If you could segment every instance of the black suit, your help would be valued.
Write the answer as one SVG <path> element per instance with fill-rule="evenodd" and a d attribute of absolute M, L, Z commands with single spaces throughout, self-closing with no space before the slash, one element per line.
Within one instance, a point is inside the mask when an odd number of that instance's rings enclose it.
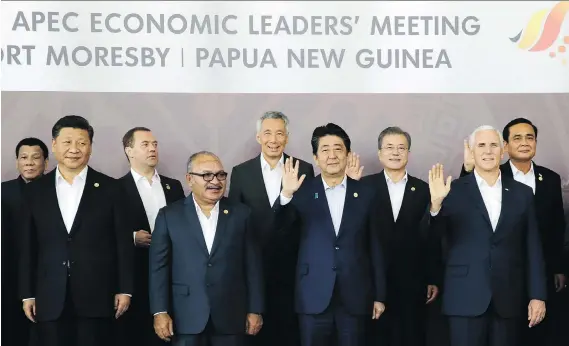
<path fill-rule="evenodd" d="M 446 262 L 443 296 L 443 313 L 449 317 L 451 346 L 519 346 L 519 323 L 527 319 L 527 306 L 530 299 L 546 300 L 547 295 L 542 247 L 540 239 L 531 189 L 507 176 L 501 175 L 501 208 L 495 230 L 492 226 L 490 216 L 474 174 L 452 181 L 450 193 L 444 200 L 442 208 L 436 216 L 431 219 L 432 231 L 447 237 L 448 253 Z"/>
<path fill-rule="evenodd" d="M 549 344 L 544 340 L 558 338 L 559 332 L 552 330 L 548 331 L 549 320 L 561 318 L 565 307 L 560 306 L 559 294 L 555 292 L 554 281 L 554 274 L 564 273 L 563 262 L 565 223 L 563 206 L 561 180 L 558 174 L 549 169 L 534 163 L 535 187 L 534 201 L 545 262 L 548 296 L 548 310 L 545 318 L 537 327 L 525 328 L 527 332 L 524 339 L 531 345 L 542 344 Z M 510 162 L 508 161 L 500 166 L 503 175 L 513 179 L 513 174 Z M 463 165 L 461 176 L 468 174 Z"/>
<path fill-rule="evenodd" d="M 429 217 L 425 214 L 430 202 L 430 196 L 428 184 L 421 180 L 409 175 L 405 187 L 400 210 L 395 221 L 392 209 L 392 197 L 389 191 L 384 170 L 380 173 L 364 177 L 361 182 L 369 184 L 370 188 L 376 189 L 380 200 L 380 208 L 376 211 L 378 215 L 380 235 L 385 260 L 387 293 L 386 311 L 380 319 L 372 322 L 370 345 L 401 346 L 419 346 L 425 344 L 426 309 L 427 285 L 438 285 L 438 273 L 440 266 L 440 248 L 437 244 L 435 237 L 428 237 Z"/>
<path fill-rule="evenodd" d="M 123 196 L 116 180 L 89 167 L 85 179 L 85 185 L 77 212 L 69 233 L 66 228 L 59 206 L 56 187 L 56 169 L 37 181 L 30 183 L 25 190 L 26 208 L 24 208 L 20 270 L 20 295 L 22 299 L 35 297 L 39 338 L 42 345 L 64 346 L 68 340 L 77 339 L 76 346 L 110 344 L 111 318 L 115 315 L 114 304 L 115 293 L 133 294 L 133 258 L 132 231 L 126 221 Z"/>
<path fill-rule="evenodd" d="M 129 310 L 125 315 L 123 319 L 119 319 L 121 336 L 124 342 L 139 346 L 167 345 L 167 343 L 161 340 L 156 334 L 153 327 L 153 317 L 150 313 L 148 285 L 149 285 L 148 265 L 149 261 L 148 254 L 148 248 L 144 247 L 135 247 L 134 280 L 134 290 L 133 299 Z M 133 176 L 131 172 L 129 172 L 119 180 L 125 192 L 128 201 L 126 206 L 128 215 L 130 219 L 129 229 L 135 231 L 144 230 L 150 233 L 151 229 L 149 224 L 147 215 Z M 180 181 L 160 175 L 160 183 L 164 192 L 166 203 L 168 205 L 185 197 L 184 191 Z M 132 244 L 134 247 L 134 238 Z"/>
<path fill-rule="evenodd" d="M 294 308 L 294 286 L 295 270 L 298 247 L 298 233 L 291 237 L 289 230 L 296 231 L 300 228 L 293 212 L 282 218 L 283 222 L 275 224 L 274 216 L 263 179 L 260 155 L 254 158 L 238 165 L 232 169 L 229 196 L 230 200 L 243 203 L 251 209 L 251 220 L 256 239 L 258 239 L 261 247 L 266 285 L 267 310 L 264 317 L 264 325 L 260 333 L 250 339 L 251 343 L 258 345 L 290 346 L 299 345 L 298 324 Z M 312 165 L 299 159 L 299 176 L 306 174 L 305 181 L 314 177 L 314 171 Z M 284 153 L 285 161 L 289 156 Z"/>
<path fill-rule="evenodd" d="M 29 341 L 30 329 L 31 322 L 26 318 L 22 310 L 22 302 L 18 294 L 18 257 L 19 237 L 22 224 L 21 221 L 21 208 L 23 200 L 22 194 L 26 184 L 20 175 L 18 178 L 1 183 L 2 194 L 2 204 L 1 208 L 2 212 L 2 232 L 1 236 L 2 250 L 2 323 L 2 344 L 17 346 L 27 346 Z"/>

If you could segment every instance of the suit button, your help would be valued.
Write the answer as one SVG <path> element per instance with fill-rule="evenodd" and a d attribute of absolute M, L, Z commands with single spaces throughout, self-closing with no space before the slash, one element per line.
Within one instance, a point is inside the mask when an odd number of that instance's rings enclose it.
<path fill-rule="evenodd" d="M 62 264 L 64 266 L 68 263 L 65 261 L 63 261 Z"/>
<path fill-rule="evenodd" d="M 67 240 L 69 243 L 72 239 L 72 237 L 68 237 Z"/>
<path fill-rule="evenodd" d="M 336 271 L 337 269 L 337 267 L 335 266 L 331 268 L 333 269 L 331 270 Z"/>
<path fill-rule="evenodd" d="M 207 264 L 208 267 L 212 267 L 212 264 L 210 263 Z"/>

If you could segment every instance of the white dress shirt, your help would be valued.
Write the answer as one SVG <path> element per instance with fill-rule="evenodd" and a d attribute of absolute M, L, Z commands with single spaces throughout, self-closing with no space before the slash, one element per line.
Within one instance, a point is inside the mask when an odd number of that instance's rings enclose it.
<path fill-rule="evenodd" d="M 262 154 L 261 153 L 260 158 L 263 178 L 270 205 L 273 206 L 280 193 L 283 172 L 284 162 L 284 155 L 282 155 L 274 169 L 271 167 Z"/>
<path fill-rule="evenodd" d="M 496 231 L 496 227 L 498 222 L 501 211 L 502 201 L 502 192 L 501 173 L 493 186 L 489 186 L 483 178 L 474 170 L 475 177 L 483 199 L 485 205 L 489 215 L 493 230 Z"/>
<path fill-rule="evenodd" d="M 397 182 L 394 182 L 389 176 L 385 170 L 384 173 L 388 189 L 393 215 L 394 220 L 396 221 L 398 217 L 401 208 L 404 195 L 405 191 L 406 184 L 408 180 L 408 175 L 406 171 L 404 178 Z"/>
<path fill-rule="evenodd" d="M 68 233 L 70 232 L 78 209 L 85 186 L 88 167 L 87 165 L 79 174 L 75 176 L 71 184 L 66 181 L 61 174 L 57 165 L 55 175 L 57 180 L 55 181 L 57 198 L 62 217 Z"/>
<path fill-rule="evenodd" d="M 336 235 L 338 235 L 339 230 L 343 214 L 346 193 L 347 187 L 347 178 L 345 175 L 342 182 L 334 187 L 330 187 L 322 178 L 323 183 L 327 201 L 334 228 Z M 283 206 L 290 202 L 292 198 L 288 198 L 280 194 L 280 202 Z"/>
<path fill-rule="evenodd" d="M 194 195 L 192 194 L 193 199 L 196 210 L 201 227 L 206 245 L 209 253 L 211 253 L 212 246 L 214 241 L 218 221 L 219 211 L 219 200 L 211 211 L 209 218 L 205 215 L 196 201 Z"/>
<path fill-rule="evenodd" d="M 536 185 L 535 178 L 535 174 L 533 162 L 531 163 L 531 167 L 528 173 L 524 173 L 516 168 L 514 164 L 510 161 L 509 162 L 512 170 L 513 176 L 513 178 L 517 181 L 526 185 L 532 188 L 534 195 L 535 193 Z"/>
<path fill-rule="evenodd" d="M 150 227 L 150 232 L 153 232 L 157 215 L 159 210 L 166 205 L 166 200 L 164 191 L 160 182 L 160 177 L 156 170 L 155 171 L 152 177 L 152 184 L 146 178 L 135 171 L 131 167 L 131 173 L 133 177 L 144 207 Z"/>

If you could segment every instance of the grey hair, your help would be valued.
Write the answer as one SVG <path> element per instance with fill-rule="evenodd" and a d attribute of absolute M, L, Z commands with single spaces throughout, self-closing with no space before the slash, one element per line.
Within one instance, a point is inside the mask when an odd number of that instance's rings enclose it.
<path fill-rule="evenodd" d="M 198 151 L 200 152 L 193 153 L 189 158 L 187 161 L 187 166 L 186 164 L 187 169 L 187 173 L 192 172 L 193 164 L 196 158 L 203 155 L 212 157 L 218 160 L 219 161 L 221 161 L 218 156 L 211 152 L 207 151 Z"/>
<path fill-rule="evenodd" d="M 262 122 L 267 119 L 280 119 L 284 121 L 286 132 L 288 136 L 289 132 L 289 120 L 287 116 L 284 113 L 276 111 L 268 111 L 263 114 L 257 121 L 256 126 L 257 134 L 261 131 Z"/>
<path fill-rule="evenodd" d="M 489 125 L 482 125 L 475 129 L 470 135 L 468 140 L 469 146 L 472 149 L 475 144 L 475 137 L 478 132 L 482 131 L 491 130 L 495 131 L 498 135 L 499 137 L 500 147 L 504 149 L 504 142 L 503 137 L 501 132 L 494 127 Z"/>
<path fill-rule="evenodd" d="M 411 148 L 411 137 L 409 133 L 404 131 L 399 127 L 388 127 L 382 131 L 379 135 L 378 140 L 378 149 L 381 150 L 383 140 L 385 136 L 390 135 L 404 135 L 408 143 L 408 148 L 406 149 L 410 150 Z"/>

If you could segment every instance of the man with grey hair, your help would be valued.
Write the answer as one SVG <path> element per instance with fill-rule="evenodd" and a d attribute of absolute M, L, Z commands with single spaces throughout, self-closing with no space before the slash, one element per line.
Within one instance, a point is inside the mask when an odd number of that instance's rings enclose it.
<path fill-rule="evenodd" d="M 234 167 L 231 174 L 229 199 L 246 204 L 252 210 L 252 225 L 262 250 L 262 258 L 266 283 L 267 310 L 264 316 L 264 329 L 249 342 L 254 345 L 293 346 L 299 344 L 298 325 L 293 299 L 298 240 L 298 234 L 290 238 L 288 230 L 298 230 L 297 221 L 292 213 L 283 223 L 275 224 L 274 214 L 271 208 L 280 193 L 284 162 L 289 156 L 284 152 L 289 136 L 289 121 L 286 115 L 280 112 L 271 111 L 263 114 L 256 124 L 256 138 L 261 147 L 261 153 L 255 157 Z M 308 179 L 314 177 L 314 171 L 312 165 L 304 161 L 300 160 L 300 174 L 305 174 Z"/>
<path fill-rule="evenodd" d="M 151 312 L 154 316 L 154 328 L 157 335 L 166 342 L 173 339 L 176 346 L 196 346 L 200 345 L 223 346 L 244 346 L 244 334 L 256 335 L 262 327 L 262 314 L 264 310 L 264 286 L 261 259 L 252 230 L 249 208 L 241 203 L 230 202 L 224 195 L 227 175 L 219 158 L 211 152 L 200 152 L 192 155 L 188 161 L 186 180 L 192 192 L 189 196 L 160 209 L 157 217 L 149 254 L 150 278 L 149 283 Z"/>
<path fill-rule="evenodd" d="M 367 183 L 372 189 L 376 190 L 381 202 L 377 212 L 380 225 L 380 241 L 383 246 L 386 266 L 387 307 L 385 314 L 378 320 L 373 321 L 373 325 L 370 329 L 370 337 L 374 344 L 385 342 L 390 346 L 420 346 L 425 344 L 426 306 L 435 300 L 438 295 L 438 273 L 440 266 L 440 243 L 433 237 L 428 237 L 428 217 L 425 213 L 430 201 L 428 183 L 408 174 L 406 169 L 410 155 L 411 143 L 411 135 L 398 127 L 387 127 L 378 136 L 378 154 L 379 160 L 384 169 L 379 173 L 362 177 L 362 182 Z"/>
<path fill-rule="evenodd" d="M 517 346 L 520 340 L 519 324 L 525 316 L 532 328 L 542 321 L 546 313 L 545 302 L 547 295 L 543 254 L 536 217 L 532 189 L 500 173 L 500 162 L 504 154 L 502 135 L 492 126 L 481 126 L 472 133 L 469 140 L 474 164 L 474 172 L 451 183 L 451 176 L 445 180 L 442 165 L 436 164 L 429 172 L 431 231 L 436 235 L 446 237 L 448 246 L 442 307 L 443 313 L 449 317 L 450 336 L 451 346 Z"/>

